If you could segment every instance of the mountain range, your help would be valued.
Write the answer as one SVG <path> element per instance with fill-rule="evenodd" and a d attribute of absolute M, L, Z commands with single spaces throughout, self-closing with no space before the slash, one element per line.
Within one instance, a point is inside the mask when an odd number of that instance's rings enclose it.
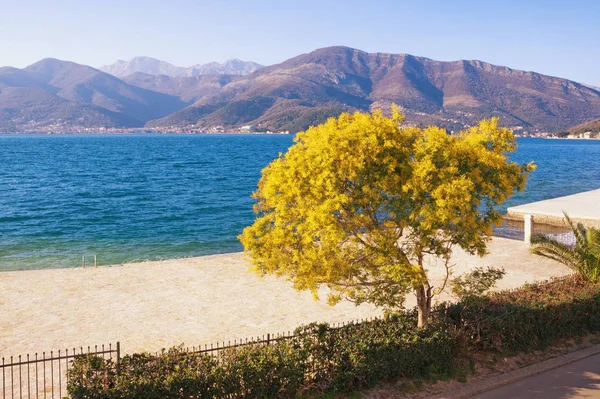
<path fill-rule="evenodd" d="M 237 59 L 230 59 L 221 64 L 216 62 L 195 65 L 188 67 L 179 67 L 164 61 L 149 57 L 136 57 L 128 61 L 119 60 L 112 64 L 101 66 L 100 70 L 120 78 L 122 78 L 138 72 L 154 75 L 165 75 L 173 77 L 191 77 L 201 75 L 214 74 L 247 75 L 262 67 L 262 65 L 249 61 L 244 61 Z"/>
<path fill-rule="evenodd" d="M 184 127 L 202 131 L 219 126 L 226 130 L 253 124 L 260 130 L 283 130 L 298 131 L 343 111 L 387 109 L 392 102 L 398 104 L 406 115 L 408 123 L 419 125 L 436 124 L 455 130 L 487 117 L 499 116 L 504 125 L 525 130 L 562 131 L 572 126 L 600 117 L 600 90 L 570 80 L 498 66 L 483 62 L 465 60 L 446 62 L 404 54 L 369 53 L 346 47 L 328 47 L 295 57 L 278 64 L 259 68 L 246 75 L 217 73 L 177 76 L 159 61 L 155 69 L 135 72 L 119 78 L 88 66 L 51 59 L 44 60 L 23 69 L 0 67 L 0 130 L 16 131 L 53 126 L 64 130 L 76 126 L 91 127 L 145 127 L 161 130 L 172 130 Z"/>
<path fill-rule="evenodd" d="M 133 127 L 142 126 L 150 120 L 166 116 L 185 107 L 188 103 L 175 96 L 154 91 L 131 85 L 113 76 L 97 70 L 91 67 L 54 59 L 45 59 L 22 69 L 7 67 L 0 68 L 0 129 L 14 131 L 50 125 L 91 127 Z"/>

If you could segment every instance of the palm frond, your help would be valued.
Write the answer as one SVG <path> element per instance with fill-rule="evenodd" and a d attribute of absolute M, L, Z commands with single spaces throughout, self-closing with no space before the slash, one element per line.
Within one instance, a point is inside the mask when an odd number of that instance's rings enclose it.
<path fill-rule="evenodd" d="M 568 215 L 564 212 L 565 218 L 571 229 L 575 237 L 575 244 L 571 246 L 561 242 L 554 238 L 544 235 L 535 235 L 532 239 L 532 246 L 530 249 L 532 253 L 554 260 L 565 265 L 578 273 L 588 281 L 596 282 L 600 280 L 600 230 L 592 227 L 586 227 L 580 223 L 575 224 Z"/>
<path fill-rule="evenodd" d="M 587 241 L 591 251 L 597 255 L 599 259 L 600 257 L 600 229 L 594 228 L 595 227 L 590 227 L 589 229 L 588 227 L 588 232 Z"/>
<path fill-rule="evenodd" d="M 550 237 L 543 235 L 536 235 L 532 240 L 531 253 L 539 255 L 557 261 L 578 272 L 579 264 L 581 263 L 577 252 L 567 245 Z"/>
<path fill-rule="evenodd" d="M 575 237 L 576 242 L 575 245 L 581 247 L 587 247 L 589 244 L 589 232 L 593 229 L 585 227 L 581 222 L 576 223 L 570 218 L 566 212 L 563 212 L 564 216 L 572 231 Z"/>

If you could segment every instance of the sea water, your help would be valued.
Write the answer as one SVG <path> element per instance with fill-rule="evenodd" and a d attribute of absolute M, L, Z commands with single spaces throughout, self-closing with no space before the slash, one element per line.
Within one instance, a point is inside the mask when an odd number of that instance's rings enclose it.
<path fill-rule="evenodd" d="M 238 251 L 243 249 L 236 238 L 253 219 L 251 194 L 255 189 L 263 168 L 294 142 L 292 135 L 0 135 L 0 271 L 80 266 L 84 254 L 89 265 L 96 254 L 98 265 L 196 256 Z M 510 157 L 520 163 L 534 161 L 538 168 L 530 177 L 526 191 L 511 198 L 504 207 L 600 188 L 600 141 L 519 139 L 519 149 Z"/>

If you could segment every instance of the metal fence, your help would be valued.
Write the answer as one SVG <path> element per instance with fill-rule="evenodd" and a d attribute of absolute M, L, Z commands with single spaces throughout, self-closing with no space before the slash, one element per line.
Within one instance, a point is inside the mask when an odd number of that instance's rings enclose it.
<path fill-rule="evenodd" d="M 502 225 L 493 227 L 492 236 L 524 241 L 524 223 L 523 221 L 508 219 L 504 219 Z"/>
<path fill-rule="evenodd" d="M 186 348 L 186 351 L 190 353 L 209 353 L 218 356 L 219 352 L 223 351 L 223 350 L 235 348 L 252 345 L 259 345 L 261 344 L 268 345 L 275 342 L 292 338 L 296 336 L 292 332 L 288 331 L 287 333 L 273 334 L 274 335 L 268 334 L 261 337 L 249 338 L 225 342 L 195 347 Z"/>
<path fill-rule="evenodd" d="M 204 353 L 211 354 L 218 357 L 220 353 L 226 350 L 247 346 L 266 345 L 274 344 L 273 343 L 298 337 L 295 333 L 291 331 L 274 334 L 268 334 L 251 338 L 240 339 L 232 340 L 201 346 L 184 347 L 183 350 L 189 353 Z M 349 321 L 337 323 L 329 323 L 329 330 L 337 330 L 345 327 L 358 325 L 364 323 L 371 322 L 383 319 L 379 317 L 371 317 L 369 318 L 357 319 Z M 160 356 L 163 352 L 155 352 L 154 356 Z"/>
<path fill-rule="evenodd" d="M 87 347 L 87 352 L 83 347 L 64 350 L 45 352 L 41 354 L 12 356 L 7 358 L 3 357 L 0 364 L 2 385 L 1 390 L 2 399 L 42 398 L 47 399 L 62 398 L 67 395 L 67 373 L 71 362 L 75 357 L 88 354 L 98 355 L 104 358 L 114 359 L 118 366 L 120 359 L 120 342 L 115 345 Z"/>
<path fill-rule="evenodd" d="M 569 227 L 561 226 L 557 226 L 537 223 L 533 223 L 533 235 L 544 235 L 554 239 L 562 243 L 567 245 L 572 246 L 576 244 L 576 240 L 575 236 L 572 231 Z"/>
<path fill-rule="evenodd" d="M 67 396 L 67 374 L 72 360 L 78 356 L 90 354 L 113 360 L 116 364 L 118 371 L 122 355 L 120 343 L 117 341 L 116 345 L 98 346 L 61 351 L 42 352 L 41 356 L 37 353 L 30 355 L 3 357 L 0 364 L 1 374 L 1 384 L 0 399 L 22 399 L 27 398 L 60 399 Z M 261 336 L 201 346 L 184 348 L 185 352 L 192 353 L 207 353 L 219 358 L 220 354 L 227 350 L 246 346 L 267 345 L 283 340 L 291 339 L 297 336 L 293 332 L 289 331 L 284 333 L 274 334 L 268 334 Z M 331 329 L 339 329 L 349 326 L 376 320 L 379 318 L 369 318 L 346 322 L 329 324 Z M 160 359 L 165 350 L 155 353 L 156 358 Z"/>
<path fill-rule="evenodd" d="M 567 245 L 575 245 L 575 237 L 570 228 L 565 225 L 553 225 L 536 222 L 533 218 L 531 221 L 531 235 L 545 235 L 555 239 Z M 493 236 L 517 240 L 522 241 L 526 239 L 525 228 L 525 220 L 504 219 L 502 224 L 493 228 Z"/>

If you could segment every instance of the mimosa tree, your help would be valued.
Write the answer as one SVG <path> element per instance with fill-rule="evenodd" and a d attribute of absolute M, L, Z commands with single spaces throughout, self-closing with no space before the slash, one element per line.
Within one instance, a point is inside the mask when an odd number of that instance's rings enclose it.
<path fill-rule="evenodd" d="M 432 297 L 439 291 L 430 284 L 424 260 L 429 256 L 441 258 L 447 266 L 453 249 L 457 246 L 472 254 L 484 256 L 493 224 L 502 220 L 497 207 L 517 190 L 522 190 L 532 164 L 520 165 L 510 161 L 505 153 L 515 151 L 516 145 L 512 131 L 498 126 L 498 119 L 485 120 L 453 137 L 438 127 L 417 128 L 401 126 L 403 117 L 394 106 L 392 118 L 385 117 L 381 112 L 343 114 L 297 135 L 294 146 L 264 169 L 254 197 L 257 201 L 254 208 L 258 216 L 254 223 L 243 231 L 240 240 L 251 257 L 255 271 L 287 277 L 297 290 L 311 290 L 314 296 L 323 284 L 329 288 L 329 302 L 334 303 L 344 298 L 360 303 L 368 302 L 389 308 L 402 307 L 407 293 L 416 293 L 420 326 L 427 325 Z"/>

